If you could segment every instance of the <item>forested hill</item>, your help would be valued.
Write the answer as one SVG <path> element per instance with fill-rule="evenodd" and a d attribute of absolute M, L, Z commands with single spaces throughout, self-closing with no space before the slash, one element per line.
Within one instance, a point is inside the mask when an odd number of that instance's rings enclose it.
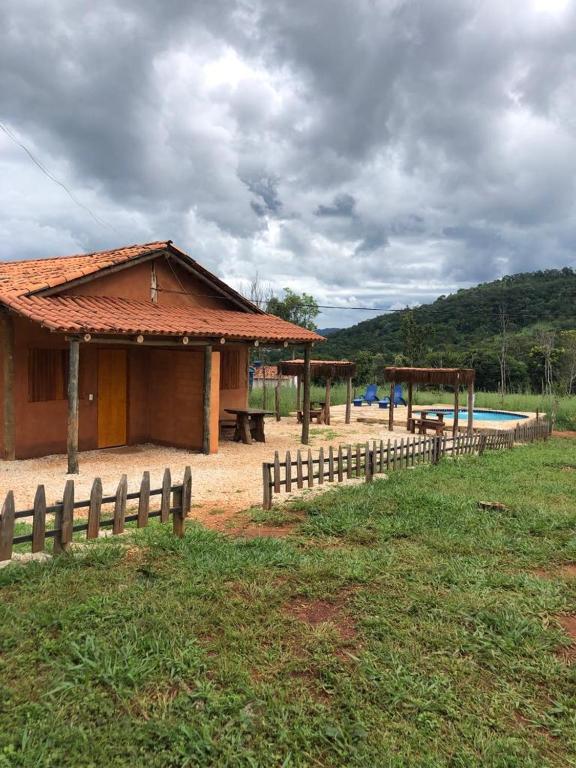
<path fill-rule="evenodd" d="M 467 352 L 487 345 L 492 346 L 494 338 L 501 334 L 503 316 L 510 336 L 526 332 L 532 327 L 552 327 L 560 330 L 576 328 L 576 272 L 568 267 L 561 270 L 548 270 L 514 275 L 438 298 L 433 303 L 414 308 L 410 313 L 422 336 L 420 356 L 432 357 L 435 364 L 441 363 L 440 356 L 456 352 Z M 383 354 L 387 360 L 406 351 L 406 312 L 391 312 L 332 333 L 316 354 L 324 358 L 355 358 L 360 350 Z"/>

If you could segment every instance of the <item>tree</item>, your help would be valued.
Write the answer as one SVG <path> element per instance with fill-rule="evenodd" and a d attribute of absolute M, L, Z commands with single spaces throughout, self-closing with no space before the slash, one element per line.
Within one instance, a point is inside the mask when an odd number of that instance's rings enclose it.
<path fill-rule="evenodd" d="M 310 330 L 315 330 L 316 326 L 314 321 L 320 312 L 318 305 L 314 297 L 306 293 L 299 294 L 293 291 L 289 288 L 284 288 L 284 294 L 283 298 L 276 296 L 271 296 L 267 302 L 266 311 L 285 320 Z"/>
<path fill-rule="evenodd" d="M 400 330 L 402 338 L 403 348 L 402 354 L 408 365 L 413 366 L 420 361 L 423 353 L 424 345 L 424 329 L 418 322 L 412 310 L 408 310 L 402 313 Z"/>

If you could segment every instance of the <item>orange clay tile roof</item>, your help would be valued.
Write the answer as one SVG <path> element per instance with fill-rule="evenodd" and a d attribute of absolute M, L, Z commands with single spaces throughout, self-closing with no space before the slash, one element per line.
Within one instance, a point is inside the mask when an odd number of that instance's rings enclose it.
<path fill-rule="evenodd" d="M 188 256 L 172 246 L 170 240 L 150 243 L 90 254 L 47 259 L 0 263 L 0 302 L 16 312 L 54 331 L 69 333 L 88 333 L 110 335 L 148 334 L 158 336 L 171 336 L 222 337 L 232 340 L 245 340 L 311 342 L 323 340 L 319 335 L 273 316 L 263 313 Z M 190 263 L 218 288 L 245 306 L 245 310 L 216 309 L 193 306 L 166 306 L 144 301 L 111 297 L 80 295 L 65 295 L 65 286 L 70 282 L 132 260 L 168 249 Z M 62 285 L 63 294 L 44 296 L 42 292 Z"/>

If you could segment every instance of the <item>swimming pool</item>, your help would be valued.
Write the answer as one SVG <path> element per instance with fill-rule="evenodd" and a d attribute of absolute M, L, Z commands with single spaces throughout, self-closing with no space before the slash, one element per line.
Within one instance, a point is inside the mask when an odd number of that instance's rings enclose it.
<path fill-rule="evenodd" d="M 525 415 L 503 411 L 485 410 L 475 410 L 472 411 L 474 421 L 504 421 L 525 419 L 530 417 Z M 434 415 L 442 414 L 445 419 L 454 419 L 454 409 L 435 409 L 427 412 Z M 458 415 L 459 421 L 466 421 L 468 417 L 468 410 L 459 410 Z"/>

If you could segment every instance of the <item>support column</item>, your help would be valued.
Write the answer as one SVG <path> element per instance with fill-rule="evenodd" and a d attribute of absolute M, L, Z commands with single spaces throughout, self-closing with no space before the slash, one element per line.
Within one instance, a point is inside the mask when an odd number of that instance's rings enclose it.
<path fill-rule="evenodd" d="M 392 433 L 393 429 L 394 409 L 395 382 L 396 381 L 392 381 L 390 385 L 390 393 L 389 400 L 390 398 L 389 407 L 389 424 L 388 428 Z"/>
<path fill-rule="evenodd" d="M 301 443 L 305 444 L 309 444 L 310 407 L 311 373 L 311 349 L 310 345 L 306 345 L 304 349 L 303 391 L 303 401 L 302 410 L 303 414 Z"/>
<path fill-rule="evenodd" d="M 69 341 L 69 359 L 68 382 L 67 392 L 68 398 L 67 448 L 68 464 L 68 474 L 79 474 L 78 453 L 79 413 L 79 396 L 78 392 L 79 376 L 79 342 L 76 338 Z"/>
<path fill-rule="evenodd" d="M 409 428 L 410 422 L 412 418 L 413 402 L 413 382 L 409 381 L 407 385 L 407 394 L 408 398 L 407 411 L 407 428 Z"/>
<path fill-rule="evenodd" d="M 452 432 L 454 437 L 458 432 L 459 410 L 459 392 L 460 384 L 459 377 L 457 377 L 456 382 L 454 386 L 454 413 L 453 428 Z"/>
<path fill-rule="evenodd" d="M 467 428 L 468 434 L 473 434 L 473 419 L 474 397 L 474 384 L 470 383 L 468 386 L 467 411 L 468 413 Z"/>
<path fill-rule="evenodd" d="M 12 316 L 3 311 L 1 315 L 2 323 L 2 354 L 3 376 L 3 456 L 4 460 L 13 460 L 15 456 L 15 438 L 14 397 L 14 329 Z"/>
<path fill-rule="evenodd" d="M 325 397 L 325 421 L 326 425 L 330 425 L 330 419 L 331 397 L 331 379 L 329 376 L 326 380 Z"/>
<path fill-rule="evenodd" d="M 210 447 L 211 429 L 210 425 L 211 403 L 212 367 L 212 345 L 207 345 L 204 349 L 204 366 L 203 389 L 203 454 L 210 454 Z"/>
<path fill-rule="evenodd" d="M 345 423 L 350 425 L 351 413 L 352 388 L 352 377 L 348 376 L 346 384 L 346 400 Z"/>

